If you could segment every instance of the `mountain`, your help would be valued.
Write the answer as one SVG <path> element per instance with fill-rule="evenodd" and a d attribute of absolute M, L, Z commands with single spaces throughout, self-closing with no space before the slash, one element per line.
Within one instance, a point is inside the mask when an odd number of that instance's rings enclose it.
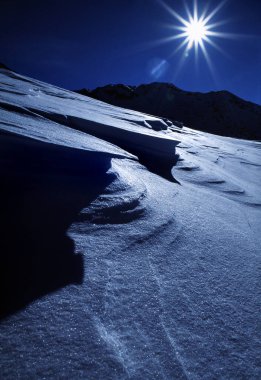
<path fill-rule="evenodd" d="M 248 139 L 261 140 L 261 106 L 246 101 L 226 91 L 222 91 L 205 93 L 184 91 L 171 84 L 165 83 L 153 83 L 139 86 L 113 85 L 108 85 L 103 87 L 99 87 L 92 91 L 84 89 L 77 91 L 80 93 L 106 102 L 110 104 L 143 112 L 161 117 L 165 117 L 173 121 L 178 121 L 191 128 L 219 135 Z"/>
<path fill-rule="evenodd" d="M 0 62 L 0 69 L 3 69 L 10 70 L 8 67 Z"/>
<path fill-rule="evenodd" d="M 256 379 L 260 378 L 259 356 L 260 292 L 261 196 L 260 189 L 261 143 L 218 136 L 172 124 L 169 120 L 114 106 L 1 68 L 0 73 L 0 197 L 1 208 L 0 229 L 0 318 L 1 340 L 0 379 Z"/>

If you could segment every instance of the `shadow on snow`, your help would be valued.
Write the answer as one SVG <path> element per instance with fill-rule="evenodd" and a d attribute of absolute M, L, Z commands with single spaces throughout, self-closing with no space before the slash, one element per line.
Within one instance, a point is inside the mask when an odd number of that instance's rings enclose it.
<path fill-rule="evenodd" d="M 1 304 L 0 317 L 2 318 L 22 308 L 32 301 L 39 297 L 69 284 L 82 284 L 84 272 L 83 255 L 75 253 L 73 241 L 66 234 L 69 227 L 76 219 L 81 209 L 85 207 L 102 192 L 105 187 L 115 178 L 107 172 L 111 164 L 110 156 L 104 154 L 71 149 L 50 144 L 46 144 L 6 133 L 0 135 L 0 159 L 1 163 L 0 172 L 1 231 L 0 252 Z"/>

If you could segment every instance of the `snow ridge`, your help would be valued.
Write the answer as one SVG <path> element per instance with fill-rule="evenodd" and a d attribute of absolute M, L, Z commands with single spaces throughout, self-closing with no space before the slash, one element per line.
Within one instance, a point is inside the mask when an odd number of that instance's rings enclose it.
<path fill-rule="evenodd" d="M 2 84 L 1 89 L 2 95 L 1 108 L 2 122 L 8 122 L 15 117 L 17 128 L 12 125 L 12 131 L 24 135 L 30 135 L 34 129 L 35 133 L 31 137 L 35 138 L 48 139 L 50 133 L 50 141 L 58 135 L 57 130 L 61 130 L 60 135 L 68 134 L 69 128 L 80 131 L 107 141 L 139 157 L 144 162 L 157 160 L 160 164 L 169 166 L 176 161 L 175 148 L 179 141 L 168 134 L 164 132 L 172 123 L 148 115 L 147 117 L 137 112 L 131 112 L 107 106 L 101 103 L 76 94 L 42 83 L 2 69 L 0 79 Z M 34 116 L 38 122 L 34 126 L 30 125 L 30 129 L 23 127 L 25 124 L 23 118 Z M 53 125 L 53 128 L 41 128 L 40 122 L 46 125 Z M 108 145 L 96 139 L 96 145 L 103 144 L 105 150 Z M 82 137 L 86 140 L 85 134 L 77 134 Z M 120 150 L 115 147 L 115 152 Z M 70 143 L 67 138 L 66 144 Z"/>
<path fill-rule="evenodd" d="M 114 179 L 101 195 L 92 202 L 88 208 L 82 210 L 79 216 L 79 221 L 85 222 L 89 220 L 93 223 L 97 224 L 118 223 L 126 223 L 132 221 L 137 218 L 139 218 L 146 212 L 145 201 L 147 193 L 147 188 L 143 181 L 136 176 L 131 176 L 129 173 L 132 165 L 131 161 L 125 164 L 128 168 L 122 166 L 117 160 L 113 159 L 111 168 L 108 174 L 114 177 Z"/>

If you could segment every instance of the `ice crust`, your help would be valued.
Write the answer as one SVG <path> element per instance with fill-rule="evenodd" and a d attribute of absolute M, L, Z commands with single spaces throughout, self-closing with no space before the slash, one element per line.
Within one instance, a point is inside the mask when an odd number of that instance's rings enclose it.
<path fill-rule="evenodd" d="M 261 194 L 260 189 L 261 143 L 215 136 L 184 127 L 180 129 L 167 121 L 145 114 L 116 107 L 1 69 L 0 140 L 2 221 L 1 226 L 1 280 L 4 286 L 1 304 L 1 342 L 0 377 L 4 379 L 214 379 L 257 379 L 261 376 L 259 362 L 260 334 L 260 239 Z M 171 169 L 173 183 L 162 175 L 164 165 Z M 155 174 L 158 165 L 162 168 Z"/>

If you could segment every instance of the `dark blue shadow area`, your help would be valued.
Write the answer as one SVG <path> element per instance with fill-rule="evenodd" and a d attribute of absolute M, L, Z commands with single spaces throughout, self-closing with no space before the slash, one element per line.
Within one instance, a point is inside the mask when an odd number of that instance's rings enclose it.
<path fill-rule="evenodd" d="M 111 163 L 111 157 L 105 154 L 67 148 L 55 145 L 43 143 L 10 134 L 2 133 L 0 137 L 0 201 L 1 205 L 0 226 L 1 235 L 0 250 L 1 307 L 0 314 L 1 318 L 22 308 L 33 300 L 68 284 L 81 284 L 84 276 L 83 255 L 75 253 L 73 241 L 66 235 L 69 227 L 75 220 L 81 209 L 86 206 L 101 193 L 108 184 L 113 181 L 114 176 L 107 173 Z"/>

